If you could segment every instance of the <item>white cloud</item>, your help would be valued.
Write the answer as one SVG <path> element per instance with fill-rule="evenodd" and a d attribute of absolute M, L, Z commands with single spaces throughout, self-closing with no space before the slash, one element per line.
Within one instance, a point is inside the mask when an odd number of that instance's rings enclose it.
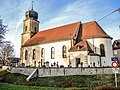
<path fill-rule="evenodd" d="M 94 3 L 93 0 L 89 1 L 91 0 L 87 1 L 83 1 L 82 4 L 80 0 L 77 1 L 73 3 L 68 4 L 68 5 L 63 7 L 57 14 L 56 12 L 56 16 L 47 21 L 43 22 L 41 26 L 41 29 L 45 29 L 58 26 L 74 22 L 79 21 L 88 21 L 92 19 L 93 21 L 94 17 L 91 15 L 94 13 L 94 9 L 92 8 L 90 9 L 92 3 Z"/>

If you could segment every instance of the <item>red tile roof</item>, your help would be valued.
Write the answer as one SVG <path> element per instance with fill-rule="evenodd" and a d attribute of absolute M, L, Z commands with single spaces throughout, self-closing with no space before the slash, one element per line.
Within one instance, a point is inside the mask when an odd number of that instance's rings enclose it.
<path fill-rule="evenodd" d="M 80 23 L 81 22 L 77 22 L 75 23 L 66 25 L 54 28 L 42 31 L 39 32 L 27 41 L 25 43 L 23 46 L 28 46 L 42 43 L 51 42 L 58 40 L 57 41 L 59 40 L 72 39 L 75 35 L 78 29 L 79 29 Z"/>
<path fill-rule="evenodd" d="M 46 30 L 42 31 L 41 31 L 36 34 L 31 38 L 28 40 L 27 40 L 23 46 L 29 46 L 33 45 L 40 44 L 48 42 L 52 42 L 62 40 L 73 39 L 73 38 L 75 35 L 78 29 L 80 29 L 79 35 L 80 37 L 78 41 L 83 40 L 81 39 L 96 38 L 108 38 L 113 39 L 108 35 L 104 32 L 104 31 L 98 24 L 96 21 L 91 21 L 93 22 L 89 22 L 81 24 L 82 23 L 78 22 L 62 26 Z"/>
<path fill-rule="evenodd" d="M 82 26 L 82 39 L 96 38 L 110 38 L 113 39 L 108 35 L 104 32 L 104 31 L 99 25 L 96 21 L 92 21 L 92 22 L 83 23 Z"/>
<path fill-rule="evenodd" d="M 83 40 L 81 41 L 75 45 L 71 48 L 70 47 L 69 52 L 76 51 L 92 51 L 92 50 L 89 45 L 87 41 L 85 40 Z"/>

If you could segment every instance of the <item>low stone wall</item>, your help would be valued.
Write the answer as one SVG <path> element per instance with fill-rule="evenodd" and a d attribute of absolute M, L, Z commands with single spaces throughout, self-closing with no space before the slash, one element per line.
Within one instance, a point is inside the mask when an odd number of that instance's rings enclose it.
<path fill-rule="evenodd" d="M 45 77 L 58 76 L 62 76 L 77 75 L 87 75 L 102 74 L 113 74 L 113 72 L 112 68 L 38 68 L 38 77 Z M 29 75 L 37 68 L 17 68 L 13 67 L 12 69 L 11 67 L 11 72 L 14 73 L 20 73 L 25 75 Z"/>
<path fill-rule="evenodd" d="M 18 73 L 26 75 L 30 75 L 35 69 L 36 68 L 19 68 L 13 67 L 10 69 L 11 73 Z"/>

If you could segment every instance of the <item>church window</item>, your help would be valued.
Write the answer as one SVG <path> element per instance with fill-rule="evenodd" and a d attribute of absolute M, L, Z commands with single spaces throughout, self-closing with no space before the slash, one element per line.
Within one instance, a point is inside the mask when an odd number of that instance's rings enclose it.
<path fill-rule="evenodd" d="M 105 57 L 105 49 L 103 44 L 100 44 L 100 53 L 102 57 Z"/>
<path fill-rule="evenodd" d="M 98 63 L 99 65 L 99 60 Z"/>
<path fill-rule="evenodd" d="M 45 49 L 43 47 L 41 50 L 41 57 L 44 58 L 45 56 Z"/>
<path fill-rule="evenodd" d="M 118 41 L 116 44 L 118 47 L 120 44 Z"/>
<path fill-rule="evenodd" d="M 55 48 L 53 46 L 51 49 L 51 59 L 54 59 L 55 57 Z"/>
<path fill-rule="evenodd" d="M 27 31 L 27 25 L 25 28 L 25 31 Z"/>
<path fill-rule="evenodd" d="M 36 56 L 36 52 L 34 48 L 33 53 L 33 60 L 34 60 Z"/>
<path fill-rule="evenodd" d="M 35 27 L 34 26 L 34 31 L 37 32 L 37 28 Z"/>
<path fill-rule="evenodd" d="M 93 62 L 93 67 L 95 67 L 95 62 Z"/>
<path fill-rule="evenodd" d="M 25 54 L 25 60 L 27 60 L 28 56 L 28 51 L 26 49 Z"/>
<path fill-rule="evenodd" d="M 96 52 L 96 46 L 95 48 L 95 54 Z"/>
<path fill-rule="evenodd" d="M 63 58 L 66 58 L 66 46 L 63 46 L 62 49 L 62 54 Z"/>

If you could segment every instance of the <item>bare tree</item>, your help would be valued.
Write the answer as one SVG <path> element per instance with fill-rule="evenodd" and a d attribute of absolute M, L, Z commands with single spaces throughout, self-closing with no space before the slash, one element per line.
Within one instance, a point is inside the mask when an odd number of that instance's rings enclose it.
<path fill-rule="evenodd" d="M 3 20 L 2 20 L 0 15 L 0 63 L 3 62 L 2 54 L 1 53 L 2 53 L 2 49 L 1 46 L 3 46 L 4 37 L 6 33 L 7 29 L 6 30 L 7 27 L 8 26 L 3 24 Z"/>
<path fill-rule="evenodd" d="M 0 61 L 4 62 L 2 63 L 4 64 L 8 64 L 12 61 L 9 61 L 12 59 L 9 59 L 14 57 L 14 45 L 9 41 L 4 41 L 4 39 L 5 35 L 8 30 L 7 29 L 7 25 L 5 25 L 3 24 L 3 20 L 1 18 L 0 16 Z"/>
<path fill-rule="evenodd" d="M 6 33 L 7 30 L 8 32 L 7 28 L 7 25 L 5 25 L 4 26 L 3 21 L 0 17 L 0 43 L 2 43 L 2 39 L 3 40 Z"/>
<path fill-rule="evenodd" d="M 7 59 L 12 57 L 13 58 L 15 53 L 14 52 L 14 45 L 9 41 L 5 41 L 1 43 L 3 44 L 0 45 L 0 56 L 1 60 L 5 63 L 3 64 L 7 64 L 8 65 L 11 61 L 10 60 L 12 59 Z"/>

